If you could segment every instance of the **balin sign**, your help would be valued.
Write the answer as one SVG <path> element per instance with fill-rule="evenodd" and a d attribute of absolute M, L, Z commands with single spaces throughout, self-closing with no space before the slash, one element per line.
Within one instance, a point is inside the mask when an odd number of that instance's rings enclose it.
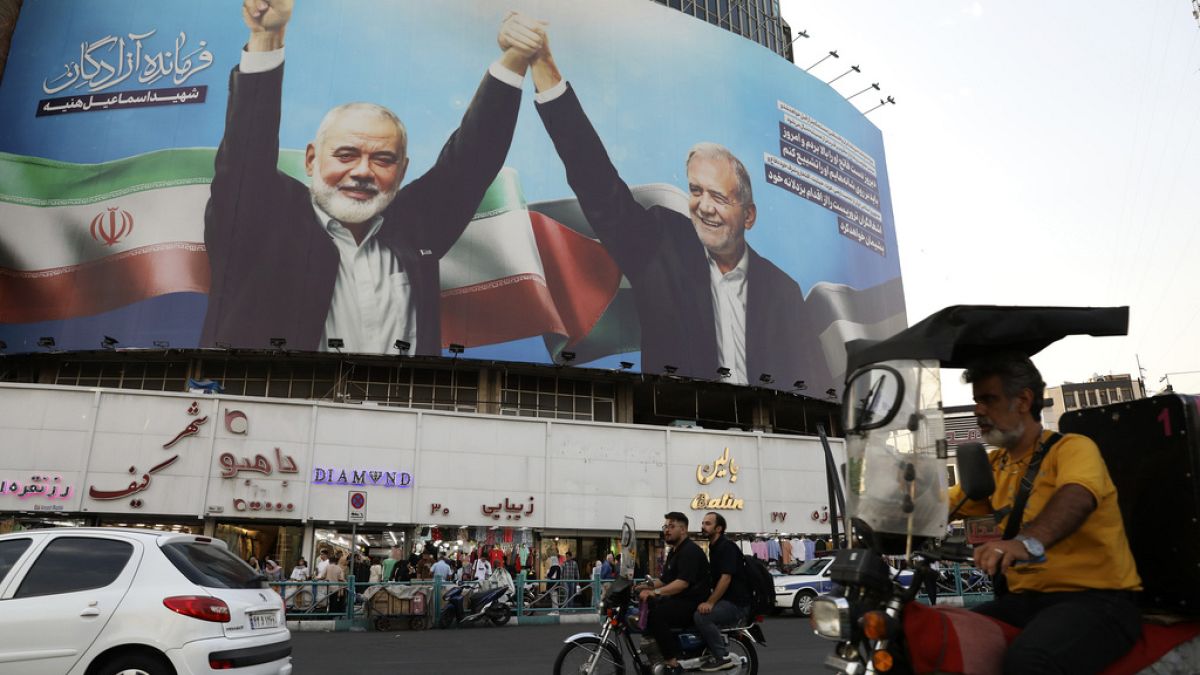
<path fill-rule="evenodd" d="M 729 483 L 736 483 L 739 468 L 735 461 L 731 458 L 729 449 L 725 448 L 723 454 L 711 463 L 697 465 L 696 476 L 697 482 L 701 485 L 708 485 L 718 478 L 728 477 Z M 696 510 L 742 510 L 745 502 L 730 492 L 726 492 L 718 496 L 711 496 L 706 492 L 698 492 L 691 501 L 691 509 Z"/>

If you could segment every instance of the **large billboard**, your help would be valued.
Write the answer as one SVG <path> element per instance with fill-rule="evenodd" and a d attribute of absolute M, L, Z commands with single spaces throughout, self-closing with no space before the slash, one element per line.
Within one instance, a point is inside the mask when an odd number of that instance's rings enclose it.
<path fill-rule="evenodd" d="M 626 369 L 820 392 L 841 382 L 845 339 L 888 335 L 906 322 L 881 132 L 835 90 L 751 41 L 647 0 L 563 3 L 557 0 L 356 3 L 347 1 L 254 3 L 142 0 L 28 0 L 21 10 L 0 94 L 0 334 L 10 353 L 47 349 L 88 350 L 100 347 L 217 347 L 435 355 L 460 344 L 471 358 Z"/>

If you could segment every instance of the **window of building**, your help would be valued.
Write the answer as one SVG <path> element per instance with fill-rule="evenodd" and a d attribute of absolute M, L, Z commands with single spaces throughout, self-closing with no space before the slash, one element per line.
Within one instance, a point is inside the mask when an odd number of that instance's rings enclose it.
<path fill-rule="evenodd" d="M 397 366 L 358 366 L 347 377 L 346 394 L 347 400 L 362 401 L 371 401 L 386 405 L 424 409 L 467 412 L 477 412 L 479 373 L 473 370 L 408 368 Z"/>
<path fill-rule="evenodd" d="M 1064 392 L 1063 396 L 1064 398 L 1064 405 L 1067 410 L 1072 410 L 1078 407 L 1076 396 L 1075 392 Z"/>
<path fill-rule="evenodd" d="M 1102 405 L 1107 405 L 1109 402 L 1109 394 L 1108 390 L 1100 390 L 1098 393 L 1101 406 Z"/>
<path fill-rule="evenodd" d="M 63 362 L 59 364 L 55 379 L 55 385 L 132 389 L 160 391 L 182 391 L 186 390 L 187 368 L 187 361 L 171 362 L 85 362 Z"/>
<path fill-rule="evenodd" d="M 501 392 L 501 414 L 505 415 L 607 422 L 613 422 L 615 413 L 615 387 L 612 383 L 577 380 L 554 376 L 527 375 L 506 373 Z"/>

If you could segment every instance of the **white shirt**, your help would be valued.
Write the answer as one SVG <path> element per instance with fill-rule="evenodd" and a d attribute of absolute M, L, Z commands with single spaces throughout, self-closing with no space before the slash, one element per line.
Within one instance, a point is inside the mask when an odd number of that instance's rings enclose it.
<path fill-rule="evenodd" d="M 730 370 L 729 382 L 743 385 L 748 383 L 748 375 L 746 371 L 746 316 L 747 294 L 748 247 L 746 247 L 738 264 L 726 274 L 721 273 L 715 260 L 706 252 L 709 265 L 718 355 L 721 365 Z"/>
<path fill-rule="evenodd" d="M 374 218 L 361 244 L 357 243 L 350 231 L 314 204 L 313 208 L 317 218 L 322 223 L 338 251 L 339 261 L 333 292 L 320 343 L 320 350 L 328 351 L 327 338 L 334 337 L 343 339 L 346 351 L 358 353 L 387 353 L 397 338 L 416 345 L 416 308 L 408 275 L 393 251 L 379 242 L 377 235 L 383 221 L 382 215 Z"/>
<path fill-rule="evenodd" d="M 317 572 L 317 578 L 319 579 L 324 577 L 324 573 L 326 569 L 330 563 L 330 561 L 325 559 L 319 559 L 316 566 Z"/>
<path fill-rule="evenodd" d="M 485 580 L 491 573 L 492 568 L 490 562 L 484 558 L 480 557 L 476 562 L 475 571 L 475 578 L 479 581 Z"/>
<path fill-rule="evenodd" d="M 412 301 L 412 289 L 407 273 L 391 249 L 379 243 L 376 235 L 383 222 L 382 215 L 375 218 L 361 244 L 356 243 L 350 231 L 314 204 L 314 211 L 337 248 L 339 265 L 330 306 L 319 345 L 319 350 L 328 351 L 327 338 L 341 338 L 347 352 L 374 353 L 388 353 L 397 338 L 416 346 L 417 329 L 415 305 Z M 242 51 L 239 68 L 242 73 L 264 72 L 280 66 L 284 60 L 284 49 L 261 52 Z M 488 71 L 491 76 L 508 85 L 520 89 L 523 85 L 524 77 L 507 69 L 497 61 L 490 65 Z"/>

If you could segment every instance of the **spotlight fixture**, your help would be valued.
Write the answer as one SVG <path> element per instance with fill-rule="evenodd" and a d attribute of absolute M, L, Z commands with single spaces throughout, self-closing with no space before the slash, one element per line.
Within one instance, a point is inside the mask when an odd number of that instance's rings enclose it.
<path fill-rule="evenodd" d="M 675 374 L 678 369 L 676 366 L 667 364 L 669 365 L 664 365 L 663 369 L 666 374 L 671 375 Z"/>
<path fill-rule="evenodd" d="M 628 370 L 633 368 L 634 364 L 632 362 L 624 361 L 619 362 L 620 369 L 624 370 Z"/>
<path fill-rule="evenodd" d="M 330 349 L 334 349 L 340 353 L 342 348 L 345 346 L 344 339 L 338 338 L 327 338 L 327 347 Z"/>
<path fill-rule="evenodd" d="M 163 340 L 154 340 L 153 344 L 156 348 L 167 349 L 170 347 L 169 341 Z"/>
<path fill-rule="evenodd" d="M 804 380 L 798 380 L 793 383 L 793 388 L 796 390 L 806 390 L 807 386 Z"/>
<path fill-rule="evenodd" d="M 287 342 L 286 338 L 278 337 L 274 337 L 269 339 L 270 345 L 274 348 L 282 350 L 285 346 Z"/>
<path fill-rule="evenodd" d="M 572 361 L 576 358 L 577 354 L 572 351 L 563 351 L 559 354 L 561 358 L 564 363 L 568 363 Z"/>
<path fill-rule="evenodd" d="M 726 367 L 719 367 L 716 372 L 720 378 L 729 378 L 731 375 L 731 370 Z"/>
<path fill-rule="evenodd" d="M 765 384 L 770 384 L 774 383 L 774 378 L 770 374 L 766 373 L 761 373 L 759 379 L 760 383 Z"/>
<path fill-rule="evenodd" d="M 463 345 L 455 343 L 448 344 L 448 351 L 456 356 L 461 354 L 465 351 L 465 347 Z"/>
<path fill-rule="evenodd" d="M 402 354 L 407 353 L 411 347 L 411 344 L 407 341 L 401 339 L 397 339 L 394 343 L 394 347 Z"/>
<path fill-rule="evenodd" d="M 232 349 L 232 345 L 230 343 L 222 341 L 214 341 L 215 346 L 220 349 L 228 350 Z"/>
<path fill-rule="evenodd" d="M 55 338 L 47 336 L 43 336 L 38 338 L 37 343 L 38 346 L 44 348 L 52 348 L 56 346 Z"/>
<path fill-rule="evenodd" d="M 100 343 L 102 348 L 112 350 L 119 342 L 118 340 L 110 336 L 105 335 Z"/>
<path fill-rule="evenodd" d="M 832 399 L 837 399 L 837 393 L 835 388 L 830 388 L 826 390 L 826 396 Z"/>

